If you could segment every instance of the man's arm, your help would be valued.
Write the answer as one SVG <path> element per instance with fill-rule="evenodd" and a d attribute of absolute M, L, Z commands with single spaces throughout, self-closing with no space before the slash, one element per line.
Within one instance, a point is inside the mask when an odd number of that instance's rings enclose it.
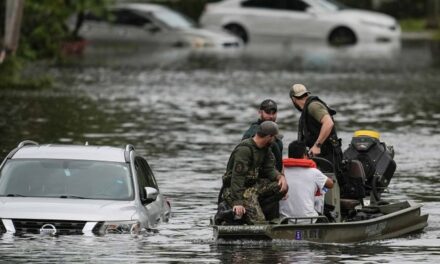
<path fill-rule="evenodd" d="M 318 188 L 321 189 L 324 187 L 326 187 L 330 189 L 333 188 L 334 183 L 332 179 L 324 174 L 319 170 L 317 169 L 312 169 L 315 170 L 315 176 L 314 180 L 317 185 Z"/>
<path fill-rule="evenodd" d="M 314 156 L 319 155 L 321 152 L 320 146 L 316 146 L 319 144 L 323 144 L 324 142 L 329 136 L 334 126 L 334 122 L 329 114 L 325 114 L 320 121 L 322 125 L 320 131 L 319 135 L 317 140 L 310 150 L 310 153 Z"/>
<path fill-rule="evenodd" d="M 275 159 L 273 154 L 271 150 L 269 149 L 264 162 L 263 167 L 263 172 L 269 179 L 274 181 L 278 181 L 278 185 L 280 186 L 280 191 L 283 192 L 287 191 L 288 186 L 285 178 L 284 175 L 279 172 L 275 169 Z"/>
<path fill-rule="evenodd" d="M 239 217 L 241 217 L 246 213 L 246 209 L 243 205 L 243 195 L 245 188 L 245 183 L 247 175 L 249 172 L 249 164 L 251 164 L 252 155 L 250 147 L 239 146 L 234 154 L 234 163 L 232 168 L 231 183 L 231 191 L 233 212 Z"/>
<path fill-rule="evenodd" d="M 243 195 L 245 188 L 245 184 L 246 178 L 249 172 L 249 164 L 251 164 L 252 153 L 250 148 L 245 146 L 239 146 L 236 150 L 234 154 L 234 162 L 232 167 L 231 182 L 231 187 L 230 187 L 232 199 L 232 206 L 239 205 L 243 205 Z"/>
<path fill-rule="evenodd" d="M 326 187 L 330 189 L 332 189 L 334 184 L 333 180 L 329 177 L 327 177 L 327 179 L 324 185 Z"/>

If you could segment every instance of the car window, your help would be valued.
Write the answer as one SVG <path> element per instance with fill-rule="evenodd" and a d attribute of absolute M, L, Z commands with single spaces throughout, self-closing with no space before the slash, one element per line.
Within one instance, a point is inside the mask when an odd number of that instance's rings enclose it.
<path fill-rule="evenodd" d="M 152 171 L 150 167 L 146 161 L 142 158 L 138 156 L 135 160 L 135 168 L 137 173 L 139 186 L 141 188 L 141 192 L 146 187 L 151 187 L 155 188 L 159 190 L 156 180 Z"/>
<path fill-rule="evenodd" d="M 309 6 L 308 4 L 300 0 L 294 0 L 288 1 L 288 0 L 284 3 L 286 4 L 285 9 L 293 11 L 306 11 L 306 10 Z"/>
<path fill-rule="evenodd" d="M 277 9 L 281 9 L 282 7 L 282 2 L 285 0 L 246 0 L 248 1 L 244 1 L 240 4 L 244 7 L 262 8 Z"/>
<path fill-rule="evenodd" d="M 132 26 L 141 27 L 147 24 L 152 23 L 150 19 L 137 13 L 130 11 L 132 10 L 121 9 L 113 10 L 108 13 L 101 15 L 97 15 L 87 11 L 84 15 L 84 20 L 89 21 L 104 21 L 113 23 L 121 25 L 128 25 Z"/>
<path fill-rule="evenodd" d="M 133 12 L 130 10 L 120 9 L 122 10 L 115 10 L 111 12 L 111 15 L 113 23 L 123 25 L 128 25 L 141 27 L 147 24 L 152 22 L 147 18 L 138 14 Z"/>
<path fill-rule="evenodd" d="M 84 15 L 83 19 L 86 21 L 102 21 L 103 19 L 102 17 L 97 15 L 90 12 L 86 12 Z"/>
<path fill-rule="evenodd" d="M 172 28 L 176 28 L 183 29 L 195 27 L 195 23 L 191 20 L 185 16 L 172 10 L 166 9 L 162 9 L 154 13 L 155 18 L 156 18 L 163 23 L 168 26 Z"/>
<path fill-rule="evenodd" d="M 242 1 L 242 6 L 245 7 L 264 8 L 282 10 L 301 11 L 305 11 L 309 6 L 308 4 L 300 0 L 248 0 L 243 2 Z"/>
<path fill-rule="evenodd" d="M 20 159 L 18 160 L 9 160 L 5 165 L 0 172 L 0 196 L 52 197 L 65 198 L 100 199 L 111 200 L 129 200 L 133 199 L 133 187 L 131 175 L 128 164 L 122 163 L 84 160 L 38 159 Z"/>

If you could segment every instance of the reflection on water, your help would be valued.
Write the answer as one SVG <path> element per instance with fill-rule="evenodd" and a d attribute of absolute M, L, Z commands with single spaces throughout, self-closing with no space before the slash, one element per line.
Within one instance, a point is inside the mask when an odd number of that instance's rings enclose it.
<path fill-rule="evenodd" d="M 278 263 L 293 262 L 415 262 L 422 259 L 433 264 L 440 251 L 438 244 L 440 222 L 438 190 L 440 165 L 440 126 L 440 100 L 439 43 L 408 42 L 401 45 L 375 45 L 338 49 L 313 45 L 253 45 L 238 53 L 214 53 L 177 50 L 115 54 L 109 58 L 105 52 L 74 62 L 69 66 L 50 69 L 60 83 L 55 90 L 35 92 L 0 91 L 0 129 L 2 133 L 0 156 L 4 156 L 23 139 L 32 139 L 42 143 L 84 143 L 120 146 L 130 142 L 145 156 L 155 170 L 161 189 L 170 199 L 173 209 L 171 223 L 160 225 L 158 234 L 149 234 L 134 239 L 127 236 L 43 238 L 39 237 L 23 238 L 3 236 L 0 240 L 0 254 L 4 262 L 142 262 L 146 263 L 193 262 L 206 263 L 210 262 L 239 263 L 264 262 Z M 284 145 L 296 138 L 298 112 L 294 110 L 288 97 L 288 88 L 295 82 L 305 83 L 309 89 L 339 111 L 336 117 L 339 133 L 346 149 L 355 129 L 378 129 L 382 134 L 382 139 L 396 149 L 397 171 L 386 197 L 393 200 L 408 199 L 425 202 L 424 211 L 430 214 L 429 227 L 422 233 L 404 238 L 352 245 L 321 245 L 291 242 L 218 244 L 213 241 L 208 219 L 213 213 L 222 175 L 230 152 L 240 139 L 243 132 L 256 117 L 259 101 L 272 97 L 279 105 L 278 119 L 284 138 Z"/>

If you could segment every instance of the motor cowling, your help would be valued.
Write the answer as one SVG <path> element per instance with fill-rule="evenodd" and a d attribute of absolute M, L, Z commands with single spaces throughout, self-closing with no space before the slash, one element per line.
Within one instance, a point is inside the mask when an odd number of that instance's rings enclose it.
<path fill-rule="evenodd" d="M 379 201 L 381 194 L 389 184 L 393 176 L 396 169 L 396 164 L 394 160 L 394 150 L 392 146 L 388 146 L 383 142 L 380 141 L 380 136 L 378 132 L 367 130 L 360 130 L 355 132 L 355 133 L 347 150 L 345 150 L 343 155 L 345 160 L 357 160 L 361 162 L 365 173 L 365 178 L 364 182 L 366 195 L 369 195 L 371 191 Z"/>

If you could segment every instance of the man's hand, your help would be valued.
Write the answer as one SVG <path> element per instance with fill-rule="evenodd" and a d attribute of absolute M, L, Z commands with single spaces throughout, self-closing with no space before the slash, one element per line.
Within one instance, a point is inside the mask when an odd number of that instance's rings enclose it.
<path fill-rule="evenodd" d="M 314 157 L 319 155 L 321 153 L 321 149 L 315 144 L 319 143 L 322 145 L 329 136 L 334 126 L 334 123 L 330 115 L 326 114 L 320 121 L 322 125 L 317 139 L 315 143 L 311 148 L 308 154 L 309 154 L 310 157 Z"/>
<path fill-rule="evenodd" d="M 280 174 L 278 177 L 278 184 L 280 188 L 280 192 L 287 192 L 288 188 L 287 182 L 284 175 Z"/>
<path fill-rule="evenodd" d="M 240 205 L 237 205 L 233 207 L 233 211 L 235 214 L 236 215 L 241 218 L 246 212 L 245 207 L 244 207 Z"/>
<path fill-rule="evenodd" d="M 319 148 L 315 145 L 313 145 L 311 149 L 309 151 L 309 155 L 310 157 L 314 157 L 318 156 L 321 152 L 321 149 Z"/>

